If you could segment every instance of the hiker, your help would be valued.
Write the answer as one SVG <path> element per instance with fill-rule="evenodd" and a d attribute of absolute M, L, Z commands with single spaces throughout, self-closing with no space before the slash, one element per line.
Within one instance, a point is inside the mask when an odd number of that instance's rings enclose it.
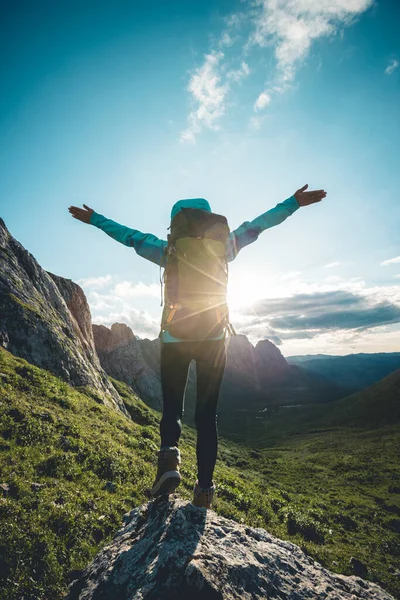
<path fill-rule="evenodd" d="M 106 218 L 83 203 L 84 208 L 68 207 L 74 218 L 98 227 L 118 242 L 134 248 L 138 254 L 164 269 L 164 305 L 159 336 L 161 344 L 161 381 L 163 397 L 163 412 L 160 424 L 160 449 L 157 456 L 157 473 L 151 491 L 152 496 L 173 492 L 182 480 L 179 471 L 181 460 L 179 446 L 184 396 L 190 362 L 194 359 L 196 363 L 197 385 L 197 398 L 195 412 L 197 435 L 196 451 L 198 468 L 192 503 L 196 506 L 210 508 L 216 487 L 213 476 L 217 455 L 218 444 L 216 414 L 218 399 L 226 363 L 226 332 L 235 333 L 230 323 L 226 295 L 229 262 L 235 259 L 240 250 L 256 240 L 262 231 L 279 224 L 301 207 L 319 202 L 326 196 L 325 190 L 307 191 L 307 184 L 292 196 L 251 221 L 246 221 L 231 233 L 225 217 L 213 213 L 207 200 L 200 198 L 180 200 L 172 206 L 170 231 L 167 242 L 154 235 L 126 227 Z"/>

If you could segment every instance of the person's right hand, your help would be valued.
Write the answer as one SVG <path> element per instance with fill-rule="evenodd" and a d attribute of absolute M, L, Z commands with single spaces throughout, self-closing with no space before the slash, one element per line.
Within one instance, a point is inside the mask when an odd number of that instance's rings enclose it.
<path fill-rule="evenodd" d="M 87 205 L 83 204 L 84 208 L 84 209 L 78 208 L 80 207 L 70 206 L 68 209 L 71 215 L 75 218 L 85 223 L 90 223 L 90 218 L 94 211 L 94 210 L 88 207 Z"/>

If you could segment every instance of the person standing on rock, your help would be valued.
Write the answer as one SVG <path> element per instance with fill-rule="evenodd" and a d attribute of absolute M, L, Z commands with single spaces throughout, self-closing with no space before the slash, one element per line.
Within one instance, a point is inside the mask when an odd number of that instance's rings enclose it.
<path fill-rule="evenodd" d="M 164 306 L 159 337 L 161 342 L 161 381 L 163 397 L 163 412 L 160 424 L 160 449 L 157 456 L 157 472 L 151 491 L 152 497 L 173 492 L 182 480 L 179 471 L 181 460 L 179 446 L 184 396 L 190 362 L 196 360 L 197 398 L 195 412 L 197 435 L 196 451 L 198 468 L 192 503 L 196 506 L 210 508 L 216 487 L 213 476 L 217 456 L 218 438 L 216 417 L 218 400 L 226 363 L 226 333 L 235 333 L 229 321 L 229 313 L 226 297 L 228 277 L 228 263 L 235 259 L 240 250 L 256 240 L 263 231 L 279 224 L 301 207 L 320 202 L 326 195 L 325 190 L 307 191 L 307 184 L 292 196 L 251 221 L 247 221 L 231 232 L 225 217 L 212 212 L 208 201 L 202 198 L 180 200 L 172 206 L 170 230 L 167 241 L 159 239 L 155 235 L 138 231 L 116 223 L 83 204 L 84 209 L 70 205 L 69 211 L 74 218 L 97 227 L 122 244 L 133 247 L 140 256 L 165 269 L 161 283 L 164 287 Z"/>

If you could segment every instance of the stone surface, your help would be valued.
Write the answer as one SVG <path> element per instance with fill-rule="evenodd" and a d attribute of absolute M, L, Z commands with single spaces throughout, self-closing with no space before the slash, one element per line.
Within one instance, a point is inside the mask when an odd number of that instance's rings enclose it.
<path fill-rule="evenodd" d="M 92 390 L 101 401 L 126 413 L 122 400 L 101 367 L 95 350 L 92 332 L 90 311 L 83 291 L 76 283 L 45 271 L 34 258 L 9 232 L 5 225 L 4 221 L 0 218 L 0 344 L 13 354 L 20 357 L 37 366 L 48 370 L 74 386 L 86 386 Z"/>
<path fill-rule="evenodd" d="M 93 324 L 92 328 L 96 350 L 102 367 L 109 375 L 128 384 L 140 397 L 144 401 L 153 408 L 160 410 L 162 406 L 162 394 L 160 378 L 150 367 L 143 358 L 139 343 L 132 331 L 126 324 L 116 323 L 109 328 L 102 325 Z"/>
<path fill-rule="evenodd" d="M 97 555 L 93 561 L 71 586 L 68 600 L 200 600 L 273 600 L 317 600 L 394 600 L 391 596 L 377 585 L 353 576 L 345 576 L 332 573 L 303 553 L 297 545 L 277 539 L 263 529 L 248 527 L 219 516 L 212 510 L 200 509 L 176 497 L 161 498 L 137 508 L 125 516 L 125 525 L 116 535 L 113 541 Z"/>

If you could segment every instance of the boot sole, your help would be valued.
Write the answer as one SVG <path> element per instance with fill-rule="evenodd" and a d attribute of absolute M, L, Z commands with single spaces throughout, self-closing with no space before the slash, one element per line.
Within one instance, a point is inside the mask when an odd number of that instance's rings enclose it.
<path fill-rule="evenodd" d="M 154 496 L 172 493 L 179 485 L 181 481 L 181 477 L 179 471 L 168 471 L 162 475 L 158 481 L 151 490 L 151 495 Z"/>

